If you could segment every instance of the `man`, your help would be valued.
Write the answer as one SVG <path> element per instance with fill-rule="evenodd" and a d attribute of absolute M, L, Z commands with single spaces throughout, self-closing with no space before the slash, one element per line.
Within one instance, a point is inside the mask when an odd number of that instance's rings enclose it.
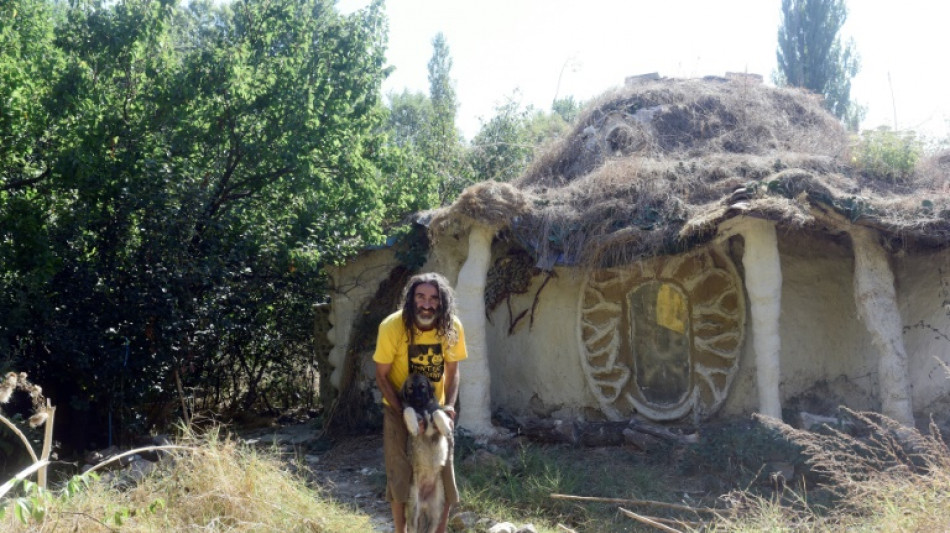
<path fill-rule="evenodd" d="M 435 386 L 435 397 L 455 422 L 454 406 L 458 397 L 459 375 L 458 362 L 467 357 L 462 326 L 455 314 L 454 294 L 445 277 L 435 273 L 415 275 L 408 282 L 403 295 L 402 308 L 390 315 L 380 323 L 376 348 L 373 359 L 376 364 L 376 381 L 383 396 L 384 426 L 384 453 L 387 478 L 386 499 L 391 503 L 395 533 L 406 532 L 406 509 L 411 479 L 411 470 L 406 449 L 408 434 L 402 418 L 403 406 L 398 393 L 410 373 L 418 372 L 426 375 Z M 445 504 L 438 531 L 445 532 L 451 506 L 459 500 L 454 474 L 453 454 L 451 449 L 442 477 L 445 490 Z"/>

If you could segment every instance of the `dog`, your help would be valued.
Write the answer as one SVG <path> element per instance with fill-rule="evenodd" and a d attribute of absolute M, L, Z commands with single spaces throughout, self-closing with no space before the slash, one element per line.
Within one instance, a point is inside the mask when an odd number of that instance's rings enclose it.
<path fill-rule="evenodd" d="M 445 466 L 454 442 L 452 431 L 453 423 L 435 398 L 433 385 L 426 376 L 414 372 L 407 379 L 401 391 L 404 404 L 403 419 L 409 433 L 408 453 L 412 471 L 407 521 L 409 533 L 429 533 L 437 530 L 445 504 L 445 495 L 441 472 Z"/>

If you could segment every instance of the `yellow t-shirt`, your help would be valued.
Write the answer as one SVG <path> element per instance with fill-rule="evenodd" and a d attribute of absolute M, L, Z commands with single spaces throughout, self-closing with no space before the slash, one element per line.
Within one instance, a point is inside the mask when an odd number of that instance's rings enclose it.
<path fill-rule="evenodd" d="M 455 327 L 458 333 L 458 342 L 452 346 L 448 346 L 445 341 L 439 337 L 435 329 L 427 331 L 415 330 L 412 348 L 408 344 L 408 333 L 402 320 L 401 310 L 390 315 L 381 322 L 375 352 L 373 358 L 374 362 L 385 364 L 392 364 L 388 377 L 398 394 L 412 369 L 413 372 L 420 372 L 426 375 L 435 386 L 435 394 L 441 404 L 445 403 L 444 386 L 444 363 L 461 361 L 467 357 L 463 328 L 459 320 L 454 318 Z M 384 397 L 384 404 L 389 405 Z"/>

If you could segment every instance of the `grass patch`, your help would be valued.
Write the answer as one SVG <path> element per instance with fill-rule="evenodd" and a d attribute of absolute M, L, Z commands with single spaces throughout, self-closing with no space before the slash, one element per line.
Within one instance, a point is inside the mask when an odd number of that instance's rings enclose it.
<path fill-rule="evenodd" d="M 185 437 L 180 444 L 193 447 L 192 451 L 177 452 L 165 458 L 157 469 L 131 488 L 122 489 L 118 483 L 95 481 L 82 489 L 69 491 L 65 488 L 38 496 L 36 489 L 5 500 L 0 505 L 6 511 L 0 522 L 0 530 L 7 532 L 105 532 L 120 529 L 124 532 L 195 531 L 218 532 L 334 532 L 371 530 L 368 516 L 332 501 L 323 493 L 307 485 L 304 479 L 288 471 L 284 462 L 273 453 L 261 452 L 219 437 L 213 432 L 204 437 Z M 46 505 L 41 519 L 27 518 L 25 524 L 14 510 L 20 500 Z"/>
<path fill-rule="evenodd" d="M 525 446 L 498 450 L 496 456 L 499 461 L 474 461 L 462 459 L 457 464 L 457 474 L 464 510 L 500 521 L 508 521 L 519 524 L 530 522 L 540 531 L 556 531 L 559 523 L 580 531 L 593 532 L 639 531 L 631 520 L 618 514 L 617 505 L 568 501 L 550 498 L 553 493 L 605 497 L 639 499 L 652 498 L 663 492 L 664 466 L 645 462 L 642 457 L 624 448 L 580 448 L 553 446 Z"/>

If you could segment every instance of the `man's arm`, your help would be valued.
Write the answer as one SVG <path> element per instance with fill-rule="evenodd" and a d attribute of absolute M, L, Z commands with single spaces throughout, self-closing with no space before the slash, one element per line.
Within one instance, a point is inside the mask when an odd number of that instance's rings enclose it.
<path fill-rule="evenodd" d="M 457 400 L 460 374 L 458 360 L 451 362 L 445 362 L 445 377 L 444 381 L 445 407 L 454 406 Z M 454 411 L 451 415 L 454 421 L 455 415 Z"/>
<path fill-rule="evenodd" d="M 403 408 L 400 399 L 388 377 L 392 364 L 377 363 L 376 364 L 376 382 L 383 396 L 391 407 L 398 413 L 402 413 Z"/>

